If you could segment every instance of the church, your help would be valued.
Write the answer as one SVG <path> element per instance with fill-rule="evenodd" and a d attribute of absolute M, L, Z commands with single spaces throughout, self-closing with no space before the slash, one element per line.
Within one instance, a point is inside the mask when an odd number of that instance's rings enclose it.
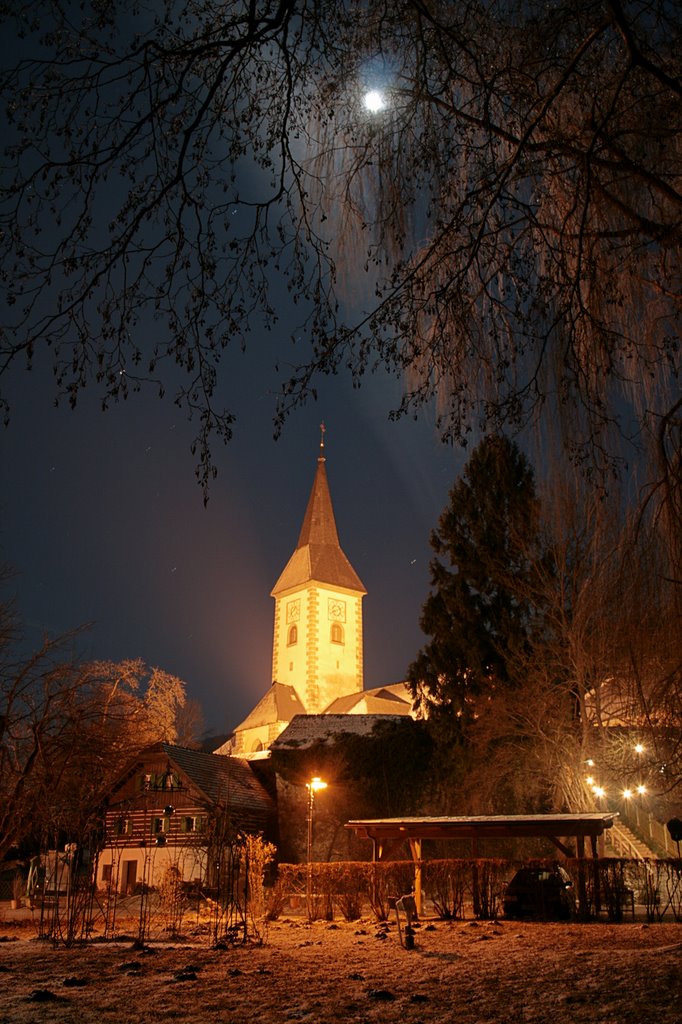
<path fill-rule="evenodd" d="M 302 743 L 304 739 L 345 731 L 370 731 L 378 717 L 412 715 L 412 701 L 404 682 L 364 690 L 363 662 L 363 600 L 367 590 L 340 545 L 327 476 L 323 426 L 313 484 L 296 546 L 270 593 L 275 602 L 271 686 L 256 706 L 236 728 L 228 741 L 215 752 L 250 759 L 267 757 L 274 741 Z"/>
<path fill-rule="evenodd" d="M 117 893 L 136 892 L 139 884 L 159 884 L 169 866 L 179 870 L 184 881 L 211 882 L 212 841 L 230 825 L 252 834 L 277 835 L 279 848 L 300 859 L 301 785 L 292 785 L 257 761 L 269 758 L 271 749 L 285 754 L 319 744 L 326 745 L 342 734 L 370 735 L 379 723 L 399 722 L 412 714 L 411 697 L 404 683 L 364 690 L 362 602 L 367 590 L 340 545 L 327 478 L 323 431 L 312 488 L 296 547 L 270 593 L 275 602 L 271 685 L 261 700 L 223 745 L 211 754 L 157 742 L 134 757 L 106 795 L 105 843 L 99 859 L 97 881 L 101 887 Z"/>

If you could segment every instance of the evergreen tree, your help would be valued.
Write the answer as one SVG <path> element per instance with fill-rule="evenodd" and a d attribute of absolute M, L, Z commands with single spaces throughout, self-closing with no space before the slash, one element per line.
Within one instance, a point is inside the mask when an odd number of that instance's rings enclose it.
<path fill-rule="evenodd" d="M 475 702 L 487 691 L 510 683 L 509 659 L 525 646 L 537 612 L 528 600 L 528 584 L 538 533 L 538 507 L 532 468 L 516 444 L 502 435 L 485 438 L 472 453 L 461 478 L 457 481 L 430 541 L 436 555 L 430 566 L 432 589 L 423 607 L 420 623 L 423 632 L 430 638 L 408 670 L 408 683 L 421 711 L 435 723 L 455 725 L 458 733 L 475 712 Z"/>

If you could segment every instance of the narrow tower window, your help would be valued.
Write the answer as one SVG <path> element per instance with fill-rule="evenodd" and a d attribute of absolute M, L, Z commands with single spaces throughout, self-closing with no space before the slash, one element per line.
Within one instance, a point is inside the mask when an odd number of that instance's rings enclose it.
<path fill-rule="evenodd" d="M 287 641 L 287 645 L 290 646 L 297 644 L 298 635 L 297 624 L 293 624 L 289 627 Z"/>
<path fill-rule="evenodd" d="M 331 640 L 333 643 L 344 644 L 344 633 L 343 626 L 338 623 L 333 623 L 331 626 Z"/>

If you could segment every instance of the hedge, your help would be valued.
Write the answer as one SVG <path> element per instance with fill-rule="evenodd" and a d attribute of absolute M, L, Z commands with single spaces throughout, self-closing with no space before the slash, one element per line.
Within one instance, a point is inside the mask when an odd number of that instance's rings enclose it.
<path fill-rule="evenodd" d="M 621 858 L 602 858 L 596 861 L 572 859 L 559 861 L 573 879 L 578 898 L 580 919 L 587 920 L 605 916 L 609 921 L 620 921 L 630 916 L 635 902 L 645 908 L 647 920 L 656 921 L 671 917 L 676 921 L 682 920 L 682 860 L 629 860 Z M 411 892 L 414 885 L 414 863 L 410 861 L 364 862 L 314 863 L 310 865 L 312 918 L 332 919 L 337 910 L 347 921 L 357 920 L 369 908 L 379 922 L 387 920 L 396 898 Z M 480 919 L 494 919 L 501 914 L 506 885 L 521 866 L 549 867 L 557 861 L 478 858 L 422 861 L 422 889 L 425 900 L 430 901 L 437 916 L 445 920 L 462 919 L 468 907 Z M 273 919 L 279 916 L 291 897 L 306 901 L 308 869 L 306 865 L 280 864 L 267 901 L 267 915 Z"/>

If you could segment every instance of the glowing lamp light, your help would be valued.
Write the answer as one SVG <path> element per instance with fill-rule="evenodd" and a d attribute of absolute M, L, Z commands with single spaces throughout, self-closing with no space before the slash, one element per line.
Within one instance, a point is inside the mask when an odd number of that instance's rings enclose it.
<path fill-rule="evenodd" d="M 594 786 L 595 782 L 594 778 L 592 776 L 588 776 L 586 779 L 587 786 L 588 785 L 592 787 Z"/>
<path fill-rule="evenodd" d="M 638 786 L 637 787 L 637 793 L 641 795 L 645 795 L 647 791 L 645 786 L 644 785 L 640 785 Z"/>
<path fill-rule="evenodd" d="M 382 93 L 377 90 L 371 90 L 364 94 L 363 102 L 365 109 L 371 113 L 376 113 L 382 110 L 386 107 L 386 101 Z"/>
<path fill-rule="evenodd" d="M 306 896 L 308 920 L 312 921 L 312 863 L 313 841 L 313 818 L 315 794 L 318 792 L 327 788 L 327 783 L 323 781 L 320 777 L 313 777 L 306 785 L 308 792 L 307 825 L 307 863 Z"/>
<path fill-rule="evenodd" d="M 630 799 L 632 796 L 632 790 L 628 788 L 625 788 L 622 794 L 625 799 Z"/>
<path fill-rule="evenodd" d="M 635 752 L 639 754 L 643 753 L 645 748 L 644 747 L 641 743 L 637 743 L 634 748 Z"/>
<path fill-rule="evenodd" d="M 594 786 L 593 789 L 594 795 L 599 798 L 605 797 L 606 793 L 604 788 L 600 786 Z"/>
<path fill-rule="evenodd" d="M 589 758 L 585 762 L 588 767 L 592 767 L 594 766 L 594 762 L 593 759 Z"/>

